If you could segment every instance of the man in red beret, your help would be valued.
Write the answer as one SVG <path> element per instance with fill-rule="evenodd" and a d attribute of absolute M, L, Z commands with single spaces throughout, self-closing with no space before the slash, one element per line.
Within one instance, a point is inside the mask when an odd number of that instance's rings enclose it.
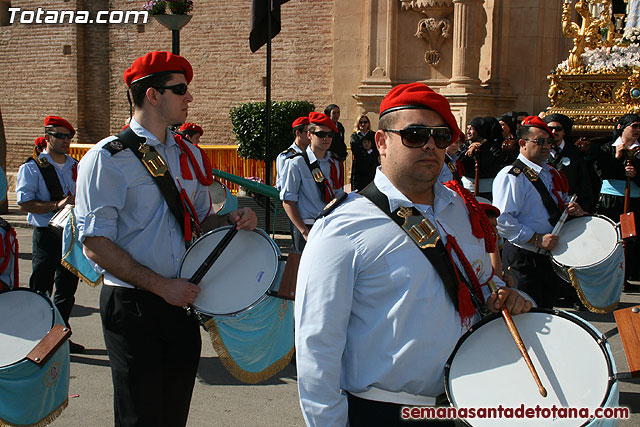
<path fill-rule="evenodd" d="M 124 76 L 135 110 L 129 126 L 118 135 L 103 139 L 84 156 L 79 166 L 76 210 L 79 238 L 83 243 L 86 256 L 104 271 L 104 285 L 101 290 L 100 307 L 106 348 L 108 352 L 114 387 L 115 424 L 119 426 L 182 426 L 186 424 L 201 348 L 200 332 L 197 318 L 188 314 L 184 307 L 193 304 L 200 290 L 198 286 L 178 277 L 181 262 L 194 235 L 208 224 L 218 226 L 234 223 L 238 229 L 254 229 L 258 219 L 252 210 L 243 208 L 226 216 L 213 216 L 208 187 L 214 180 L 205 154 L 190 142 L 174 136 L 168 126 L 185 122 L 192 97 L 187 88 L 194 74 L 187 59 L 167 52 L 152 52 L 135 60 Z"/>
<path fill-rule="evenodd" d="M 342 170 L 340 163 L 329 150 L 333 138 L 338 131 L 336 125 L 326 114 L 311 112 L 308 117 L 307 137 L 310 141 L 309 146 L 294 155 L 286 162 L 280 183 L 280 196 L 283 201 L 283 207 L 293 225 L 293 241 L 296 252 L 301 253 L 304 248 L 308 234 L 314 223 L 315 218 L 329 201 L 343 193 L 342 186 L 343 181 Z"/>
<path fill-rule="evenodd" d="M 180 126 L 178 133 L 188 140 L 190 142 L 195 145 L 199 145 L 200 141 L 200 137 L 204 134 L 203 128 L 194 123 L 186 122 Z"/>
<path fill-rule="evenodd" d="M 493 203 L 500 211 L 497 227 L 500 234 L 507 240 L 503 248 L 502 258 L 504 266 L 510 266 L 517 283 L 517 287 L 530 295 L 540 307 L 552 308 L 557 288 L 561 280 L 555 273 L 546 252 L 555 248 L 559 238 L 551 233 L 562 213 L 566 208 L 569 214 L 577 216 L 584 215 L 579 203 L 569 203 L 568 185 L 564 176 L 547 163 L 554 140 L 552 131 L 544 121 L 537 116 L 526 116 L 522 122 L 518 131 L 520 154 L 512 165 L 504 167 L 495 178 L 493 185 Z"/>
<path fill-rule="evenodd" d="M 29 282 L 30 288 L 53 295 L 53 300 L 67 326 L 69 326 L 69 317 L 74 304 L 78 281 L 78 277 L 61 265 L 62 235 L 60 231 L 49 228 L 49 222 L 55 214 L 66 206 L 74 204 L 76 191 L 77 161 L 68 155 L 71 141 L 76 132 L 73 126 L 64 118 L 51 115 L 44 119 L 44 131 L 45 149 L 37 155 L 29 159 L 19 168 L 16 188 L 17 202 L 21 210 L 28 212 L 27 220 L 33 227 L 32 272 Z M 70 341 L 70 352 L 75 353 L 83 353 L 85 347 Z M 41 144 L 41 140 L 36 140 L 36 145 Z"/>
<path fill-rule="evenodd" d="M 295 155 L 304 151 L 309 146 L 310 142 L 307 132 L 307 127 L 309 123 L 308 115 L 303 117 L 298 117 L 292 124 L 292 130 L 294 138 L 294 142 L 285 150 L 278 155 L 276 159 L 276 170 L 277 174 L 276 181 L 276 188 L 281 189 L 281 182 L 287 160 L 291 158 Z"/>
<path fill-rule="evenodd" d="M 526 311 L 532 306 L 516 293 L 502 287 L 497 293 L 490 293 L 485 285 L 491 280 L 503 286 L 501 279 L 493 274 L 489 254 L 495 249 L 495 236 L 486 217 L 471 194 L 453 180 L 444 185 L 438 181 L 448 144 L 459 138 L 460 131 L 446 99 L 421 83 L 397 85 L 381 102 L 379 128 L 375 138 L 382 162 L 372 183 L 359 193 L 351 193 L 327 207 L 314 224 L 301 259 L 298 275 L 295 312 L 297 365 L 300 400 L 307 425 L 393 426 L 404 425 L 401 415 L 402 406 L 444 404 L 444 367 L 458 340 L 479 317 L 478 310 L 485 306 L 494 312 L 505 306 L 514 313 Z"/>

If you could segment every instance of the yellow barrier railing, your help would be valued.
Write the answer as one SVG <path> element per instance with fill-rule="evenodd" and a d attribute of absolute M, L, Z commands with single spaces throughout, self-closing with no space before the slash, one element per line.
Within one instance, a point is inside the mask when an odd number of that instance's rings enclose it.
<path fill-rule="evenodd" d="M 245 178 L 258 177 L 263 178 L 265 173 L 265 162 L 262 160 L 246 159 L 238 156 L 237 151 L 237 145 L 200 145 L 199 147 L 205 152 L 211 163 L 212 167 Z M 93 144 L 71 144 L 69 155 L 79 161 L 87 151 L 93 147 Z M 345 184 L 350 182 L 350 168 L 351 164 L 350 155 L 345 163 Z M 235 194 L 239 191 L 239 186 L 226 180 L 220 180 Z M 272 184 L 275 183 L 276 174 L 275 161 L 272 166 Z"/>

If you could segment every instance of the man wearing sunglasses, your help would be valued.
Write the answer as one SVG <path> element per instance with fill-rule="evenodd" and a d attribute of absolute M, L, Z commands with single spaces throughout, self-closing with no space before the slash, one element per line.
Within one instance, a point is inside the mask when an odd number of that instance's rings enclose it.
<path fill-rule="evenodd" d="M 580 216 L 585 213 L 577 202 L 569 203 L 568 185 L 564 176 L 547 163 L 554 140 L 553 132 L 543 120 L 536 116 L 528 116 L 522 122 L 522 126 L 518 132 L 520 153 L 513 165 L 507 166 L 498 173 L 493 185 L 493 204 L 501 211 L 497 226 L 499 233 L 507 240 L 503 248 L 503 266 L 511 266 L 511 272 L 517 281 L 517 287 L 530 295 L 541 308 L 552 308 L 561 279 L 556 275 L 546 251 L 552 250 L 557 246 L 558 238 L 551 233 L 565 207 L 570 215 Z"/>
<path fill-rule="evenodd" d="M 77 217 L 79 236 L 87 256 L 104 270 L 104 285 L 101 289 L 100 306 L 104 337 L 113 379 L 115 422 L 116 426 L 182 426 L 186 424 L 201 348 L 199 324 L 184 308 L 195 301 L 200 288 L 187 280 L 176 278 L 194 227 L 203 226 L 204 219 L 210 219 L 214 226 L 226 225 L 229 218 L 239 229 L 254 229 L 257 222 L 256 214 L 246 207 L 221 218 L 211 214 L 211 201 L 207 187 L 213 182 L 210 165 L 199 148 L 174 136 L 168 126 L 185 122 L 192 97 L 187 87 L 193 76 L 192 67 L 185 58 L 166 52 L 151 52 L 135 60 L 123 76 L 136 109 L 127 129 L 117 136 L 105 138 L 87 153 L 80 162 L 78 176 Z M 184 213 L 181 221 L 170 203 Z M 176 193 L 176 198 L 164 198 L 168 194 Z M 161 187 L 161 178 L 169 188 Z"/>
<path fill-rule="evenodd" d="M 342 187 L 343 177 L 340 163 L 329 150 L 333 138 L 338 131 L 336 125 L 326 114 L 311 112 L 308 117 L 307 134 L 310 144 L 305 150 L 298 153 L 286 161 L 282 178 L 280 182 L 281 197 L 284 209 L 293 225 L 293 241 L 296 252 L 301 253 L 305 246 L 308 234 L 314 223 L 317 216 L 328 202 L 343 193 Z"/>
<path fill-rule="evenodd" d="M 44 120 L 44 138 L 46 142 L 45 150 L 36 157 L 30 158 L 19 168 L 16 188 L 18 204 L 21 210 L 28 212 L 27 220 L 33 226 L 32 273 L 29 282 L 30 288 L 43 292 L 53 293 L 53 300 L 67 326 L 75 298 L 78 282 L 78 277 L 61 265 L 62 237 L 60 232 L 52 230 L 48 225 L 54 214 L 68 205 L 73 205 L 75 201 L 77 168 L 77 161 L 68 155 L 71 141 L 75 133 L 75 129 L 66 119 L 56 116 L 47 116 Z M 83 353 L 85 347 L 70 341 L 70 352 L 75 353 Z"/>
<path fill-rule="evenodd" d="M 447 100 L 422 83 L 397 85 L 381 102 L 379 128 L 375 138 L 382 162 L 372 183 L 362 191 L 338 199 L 322 213 L 315 223 L 302 256 L 298 275 L 295 314 L 298 382 L 301 405 L 306 423 L 311 426 L 348 425 L 354 427 L 375 425 L 394 426 L 414 424 L 400 419 L 403 406 L 444 404 L 444 367 L 458 340 L 480 316 L 471 300 L 494 311 L 504 306 L 516 313 L 528 310 L 532 306 L 509 288 L 492 294 L 482 285 L 492 279 L 501 286 L 503 281 L 493 275 L 487 245 L 495 247 L 495 235 L 483 233 L 481 223 L 491 227 L 485 215 L 469 205 L 474 197 L 457 184 L 444 185 L 438 181 L 447 146 L 461 134 Z M 467 279 L 476 284 L 473 298 L 465 283 Z M 453 260 L 461 278 L 455 279 Z M 439 425 L 454 425 L 444 420 Z"/>

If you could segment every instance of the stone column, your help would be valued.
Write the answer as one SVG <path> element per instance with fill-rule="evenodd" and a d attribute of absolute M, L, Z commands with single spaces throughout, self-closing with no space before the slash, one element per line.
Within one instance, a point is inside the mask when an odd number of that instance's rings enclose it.
<path fill-rule="evenodd" d="M 479 72 L 480 52 L 480 48 L 484 40 L 486 30 L 478 25 L 482 20 L 480 18 L 485 14 L 482 4 L 483 0 L 453 0 L 454 8 L 453 41 L 452 70 L 451 81 L 449 85 L 450 88 L 468 89 L 473 89 L 480 88 Z"/>

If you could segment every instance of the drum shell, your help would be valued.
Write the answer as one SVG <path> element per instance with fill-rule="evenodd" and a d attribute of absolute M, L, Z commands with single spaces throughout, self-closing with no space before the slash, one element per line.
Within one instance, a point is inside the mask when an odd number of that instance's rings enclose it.
<path fill-rule="evenodd" d="M 445 389 L 452 406 L 469 408 L 490 407 L 497 407 L 498 402 L 504 407 L 513 407 L 508 401 L 524 404 L 526 408 L 534 407 L 538 404 L 542 407 L 550 407 L 553 403 L 560 407 L 568 407 L 555 401 L 559 395 L 563 398 L 571 398 L 568 393 L 572 391 L 563 389 L 573 387 L 564 381 L 556 396 L 556 388 L 560 386 L 546 377 L 547 367 L 543 368 L 534 355 L 539 356 L 543 360 L 548 356 L 558 356 L 552 349 L 547 349 L 541 354 L 536 351 L 532 353 L 532 345 L 535 340 L 528 340 L 521 325 L 517 326 L 543 384 L 550 394 L 546 399 L 539 396 L 534 380 L 516 348 L 503 320 L 497 314 L 486 317 L 475 325 L 460 339 L 445 366 Z M 503 389 L 499 385 L 493 385 L 491 380 L 477 387 L 478 398 L 483 402 L 469 402 L 467 396 L 460 401 L 456 400 L 456 393 L 452 380 L 453 370 L 461 348 L 468 352 L 478 347 L 473 347 L 465 348 L 465 343 L 473 334 L 483 330 L 492 322 L 497 322 L 492 325 L 501 331 L 503 326 L 506 338 L 513 346 L 514 360 L 518 360 L 518 377 L 511 376 L 513 363 L 511 359 L 501 365 L 494 362 L 486 363 L 488 357 L 501 357 L 500 346 L 486 340 L 486 334 L 477 335 L 476 339 L 482 339 L 489 355 L 473 353 L 482 369 L 488 365 L 492 367 L 479 373 L 490 372 L 491 378 L 508 377 L 508 381 L 517 383 L 516 391 Z M 615 377 L 616 370 L 610 346 L 599 331 L 579 317 L 567 312 L 534 308 L 529 313 L 533 316 L 545 317 L 550 316 L 569 321 L 587 334 L 581 337 L 591 337 L 590 351 L 598 355 L 599 359 L 592 361 L 593 371 L 597 368 L 607 372 L 606 383 L 599 383 L 599 391 L 606 390 L 601 397 L 599 393 L 593 400 L 600 400 L 600 406 L 609 408 L 618 406 L 619 396 L 618 386 Z M 517 419 L 509 420 L 509 425 L 596 425 L 608 423 L 612 420 L 563 420 L 539 418 L 540 419 Z M 566 351 L 567 363 L 578 362 L 584 354 L 577 354 L 572 357 L 570 341 L 573 337 L 564 335 L 559 338 L 565 341 L 565 348 L 560 349 Z M 492 425 L 489 419 L 460 420 L 466 425 Z M 581 372 L 580 379 L 573 377 L 577 382 L 591 380 L 592 370 L 588 367 Z M 553 324 L 548 332 L 543 328 L 535 333 L 550 336 L 554 331 Z M 462 378 L 467 382 L 470 375 L 479 375 L 468 371 Z M 577 393 L 587 393 L 592 390 L 587 385 L 584 392 L 581 388 Z M 519 324 L 519 318 L 528 314 L 514 316 L 515 324 Z M 460 367 L 455 367 L 456 375 L 460 373 Z M 492 405 L 485 402 L 490 395 Z M 517 394 L 526 389 L 529 394 Z M 580 408 L 580 404 L 568 406 Z M 500 424 L 494 419 L 494 425 Z M 548 361 L 551 365 L 556 364 Z M 520 377 L 521 382 L 517 382 Z M 461 387 L 462 383 L 456 387 Z M 567 392 L 567 396 L 562 395 Z"/>
<path fill-rule="evenodd" d="M 66 341 L 51 357 L 44 365 L 39 366 L 25 357 L 17 362 L 0 367 L 0 424 L 19 425 L 36 425 L 42 422 L 49 422 L 56 417 L 67 406 L 70 374 L 70 362 L 69 345 Z M 0 307 L 2 303 L 3 295 L 7 292 L 29 292 L 37 295 L 47 301 L 51 309 L 51 326 L 58 324 L 64 325 L 62 318 L 49 299 L 38 292 L 23 288 L 19 288 L 10 291 L 0 292 Z M 0 343 L 0 349 L 4 345 Z"/>
<path fill-rule="evenodd" d="M 605 216 L 599 215 L 592 215 L 588 218 L 592 217 L 600 219 L 611 225 L 611 228 L 615 231 L 617 238 L 618 236 L 617 242 L 611 249 L 607 255 L 598 261 L 590 264 L 577 266 L 565 264 L 559 261 L 556 256 L 552 253 L 551 258 L 553 268 L 556 273 L 560 277 L 567 282 L 571 283 L 571 279 L 569 273 L 569 269 L 575 267 L 583 268 L 584 269 L 595 268 L 607 262 L 608 259 L 621 247 L 619 230 L 615 223 Z M 574 221 L 579 221 L 588 217 L 584 217 L 576 218 L 564 225 L 566 226 Z M 563 238 L 562 228 L 559 234 L 559 240 Z M 594 243 L 598 243 L 596 240 Z"/>

